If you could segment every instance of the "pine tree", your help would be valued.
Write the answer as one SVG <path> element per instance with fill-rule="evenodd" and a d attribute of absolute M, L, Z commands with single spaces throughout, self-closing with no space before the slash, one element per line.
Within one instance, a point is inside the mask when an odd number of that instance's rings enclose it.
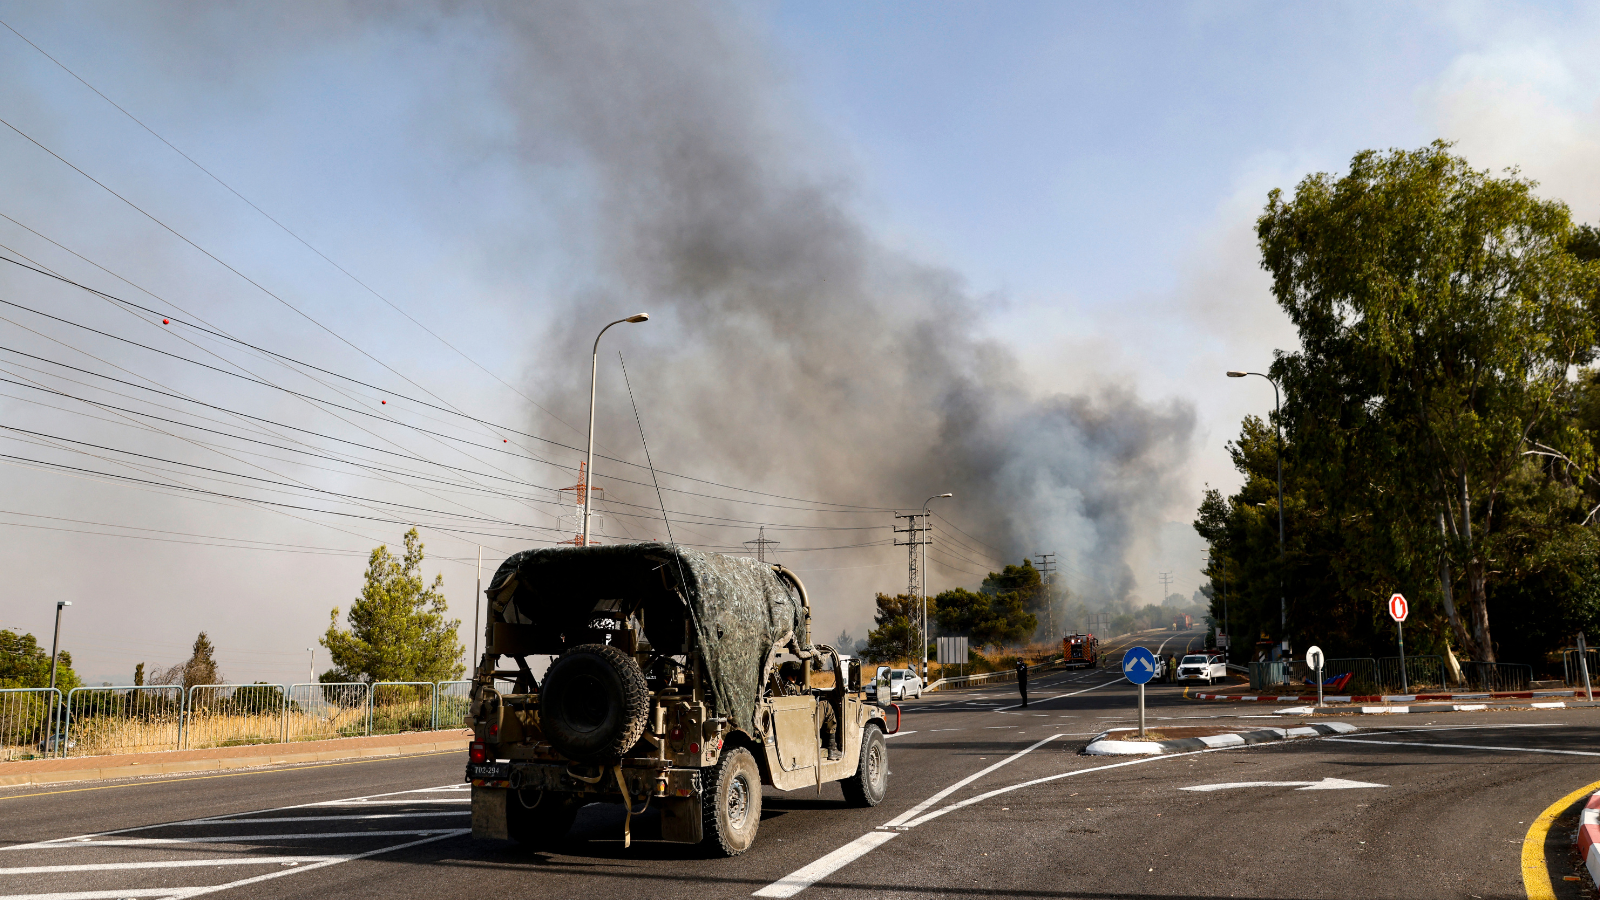
<path fill-rule="evenodd" d="M 223 677 L 214 659 L 214 647 L 206 632 L 201 631 L 194 642 L 190 659 L 183 666 L 182 683 L 185 689 L 197 685 L 223 684 Z"/>
<path fill-rule="evenodd" d="M 442 574 L 427 586 L 422 577 L 423 546 L 415 527 L 404 535 L 405 555 L 398 560 L 382 545 L 371 553 L 361 595 L 352 604 L 347 617 L 350 631 L 338 629 L 339 608 L 335 607 L 330 614 L 330 625 L 320 643 L 328 649 L 339 681 L 443 681 L 459 678 L 465 669 L 460 660 L 463 650 L 457 634 L 461 620 L 447 619 Z"/>

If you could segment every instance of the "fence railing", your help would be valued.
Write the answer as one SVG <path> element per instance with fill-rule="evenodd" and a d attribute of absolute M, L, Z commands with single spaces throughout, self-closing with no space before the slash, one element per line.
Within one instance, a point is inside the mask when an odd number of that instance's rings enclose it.
<path fill-rule="evenodd" d="M 185 749 L 193 749 L 279 742 L 282 734 L 286 699 L 283 685 L 257 683 L 251 684 L 198 685 L 190 688 L 188 693 L 182 745 Z"/>
<path fill-rule="evenodd" d="M 434 719 L 434 730 L 465 728 L 468 721 L 470 702 L 470 690 L 472 682 L 468 681 L 437 682 Z"/>
<path fill-rule="evenodd" d="M 108 686 L 76 688 L 65 695 L 51 688 L 0 689 L 0 761 L 31 757 L 82 756 L 303 741 L 467 727 L 469 715 L 471 681 L 448 682 L 304 683 L 285 685 L 267 683 L 182 686 Z"/>
<path fill-rule="evenodd" d="M 1385 693 L 1400 692 L 1411 694 L 1443 690 L 1449 686 L 1442 656 L 1407 656 L 1403 658 L 1404 678 L 1402 678 L 1402 659 L 1398 657 L 1379 658 L 1378 663 L 1378 682 Z"/>
<path fill-rule="evenodd" d="M 55 754 L 58 750 L 56 745 L 64 742 L 59 723 L 64 721 L 64 701 L 59 690 L 51 688 L 22 688 L 18 689 L 0 689 L 0 760 L 7 760 Z M 58 724 L 54 730 L 50 726 L 52 713 Z M 52 731 L 58 735 L 52 739 Z"/>
<path fill-rule="evenodd" d="M 1583 676 L 1578 649 L 1564 649 L 1562 653 L 1564 685 L 1583 688 Z M 1600 688 L 1600 649 L 1588 648 L 1585 653 L 1591 686 Z"/>
<path fill-rule="evenodd" d="M 80 687 L 69 692 L 66 702 L 66 739 L 60 755 L 81 756 L 144 752 L 179 749 L 181 745 L 185 698 L 182 686 L 111 686 L 107 687 Z"/>
<path fill-rule="evenodd" d="M 1252 690 L 1261 690 L 1280 685 L 1296 686 L 1306 689 L 1308 679 L 1314 686 L 1316 674 L 1303 660 L 1255 662 L 1248 664 Z M 1322 672 L 1323 680 L 1336 678 L 1347 673 L 1353 675 L 1342 692 L 1355 694 L 1379 691 L 1378 663 L 1374 658 L 1335 658 L 1325 660 Z"/>
<path fill-rule="evenodd" d="M 1514 691 L 1527 691 L 1532 689 L 1533 673 L 1531 665 L 1520 664 L 1481 662 L 1461 662 L 1461 667 L 1469 690 L 1483 692 Z"/>

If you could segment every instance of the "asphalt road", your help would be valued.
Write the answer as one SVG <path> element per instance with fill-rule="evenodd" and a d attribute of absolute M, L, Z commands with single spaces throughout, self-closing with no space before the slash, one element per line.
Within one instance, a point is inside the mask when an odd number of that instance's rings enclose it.
<path fill-rule="evenodd" d="M 561 852 L 531 855 L 510 844 L 471 841 L 460 754 L 71 787 L 0 789 L 0 897 L 103 898 L 221 896 L 258 897 L 742 898 L 790 882 L 800 897 L 1283 898 L 1522 898 L 1522 847 L 1531 822 L 1556 800 L 1600 778 L 1600 711 L 1587 709 L 1346 718 L 1361 729 L 1354 734 L 1150 759 L 1087 757 L 1077 752 L 1092 735 L 1134 717 L 1134 692 L 1111 670 L 1052 673 L 1034 681 L 1029 708 L 1017 708 L 1014 685 L 910 701 L 901 733 L 891 738 L 890 798 L 875 810 L 846 809 L 836 787 L 782 794 L 768 789 L 757 846 L 736 859 L 704 859 L 685 846 L 660 842 L 654 812 L 635 818 L 633 847 L 622 847 L 620 807 L 588 806 Z M 1147 691 L 1154 726 L 1222 721 L 1284 726 L 1307 720 L 1271 716 L 1271 707 L 1182 700 L 1182 687 L 1161 685 Z M 1561 880 L 1573 871 L 1570 819 L 1556 822 L 1546 855 L 1559 897 L 1577 898 L 1588 885 Z M 1255 782 L 1319 782 L 1327 777 L 1375 786 L 1337 790 L 1257 785 L 1194 791 L 1183 788 Z M 842 851 L 860 858 L 829 869 Z"/>

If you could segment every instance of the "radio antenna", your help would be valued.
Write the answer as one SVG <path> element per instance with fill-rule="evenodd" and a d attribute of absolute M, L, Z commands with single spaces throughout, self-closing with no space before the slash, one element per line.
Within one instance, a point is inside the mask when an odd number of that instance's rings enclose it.
<path fill-rule="evenodd" d="M 626 370 L 625 360 L 619 350 L 619 359 L 639 432 L 658 499 L 669 542 L 678 571 L 681 586 L 686 590 L 687 586 L 677 548 L 670 529 L 670 521 L 664 504 L 664 500 L 654 468 L 637 405 Z"/>

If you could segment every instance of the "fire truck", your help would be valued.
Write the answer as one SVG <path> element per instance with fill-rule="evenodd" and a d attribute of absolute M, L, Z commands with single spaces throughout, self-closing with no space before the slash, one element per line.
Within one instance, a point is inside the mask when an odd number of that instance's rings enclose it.
<path fill-rule="evenodd" d="M 1063 640 L 1063 662 L 1065 667 L 1095 667 L 1098 659 L 1098 639 L 1091 634 L 1083 633 L 1067 635 Z"/>

